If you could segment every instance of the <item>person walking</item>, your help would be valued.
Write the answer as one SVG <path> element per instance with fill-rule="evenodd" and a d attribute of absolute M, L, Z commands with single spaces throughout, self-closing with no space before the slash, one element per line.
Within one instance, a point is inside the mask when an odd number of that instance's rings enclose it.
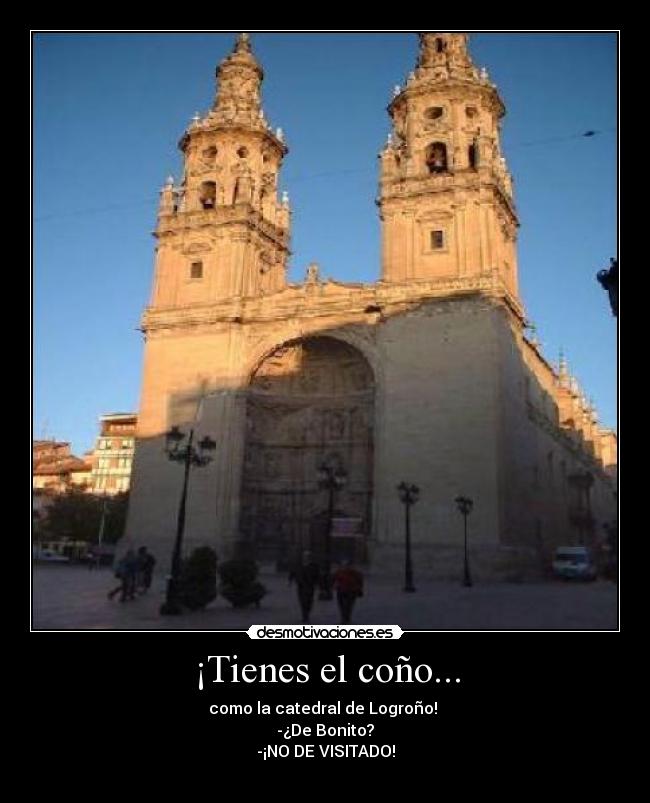
<path fill-rule="evenodd" d="M 115 570 L 115 576 L 121 581 L 119 586 L 112 590 L 108 594 L 108 598 L 112 599 L 116 594 L 120 593 L 120 601 L 123 602 L 135 599 L 135 590 L 138 567 L 138 559 L 133 549 L 129 549 L 122 559 L 118 563 Z"/>
<path fill-rule="evenodd" d="M 137 572 L 137 583 L 138 589 L 142 595 L 147 592 L 151 586 L 152 581 L 153 571 L 156 561 L 153 555 L 147 551 L 147 547 L 143 546 L 139 548 L 137 558 L 138 565 Z"/>
<path fill-rule="evenodd" d="M 308 624 L 314 600 L 315 591 L 319 584 L 320 576 L 320 567 L 312 560 L 310 551 L 304 551 L 301 562 L 294 566 L 290 572 L 289 577 L 289 584 L 295 581 L 297 588 L 299 603 L 302 615 L 302 624 Z"/>
<path fill-rule="evenodd" d="M 335 572 L 333 580 L 337 598 L 341 619 L 341 624 L 345 625 L 350 624 L 351 616 L 355 601 L 359 597 L 363 596 L 363 575 L 348 562 L 346 562 Z"/>

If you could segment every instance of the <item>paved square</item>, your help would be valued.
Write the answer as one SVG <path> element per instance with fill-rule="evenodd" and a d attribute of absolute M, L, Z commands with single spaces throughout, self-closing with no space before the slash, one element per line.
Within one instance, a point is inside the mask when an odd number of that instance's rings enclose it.
<path fill-rule="evenodd" d="M 471 588 L 416 578 L 417 593 L 404 594 L 400 580 L 370 575 L 366 580 L 366 591 L 355 607 L 351 624 L 398 624 L 404 629 L 466 630 L 616 630 L 618 593 L 615 584 L 603 581 L 592 583 L 477 584 Z M 164 576 L 156 577 L 149 593 L 131 602 L 108 601 L 107 592 L 118 584 L 110 569 L 90 570 L 84 567 L 64 565 L 35 565 L 33 573 L 33 630 L 243 630 L 254 624 L 299 624 L 300 618 L 295 586 L 289 587 L 286 576 L 270 571 L 262 572 L 260 579 L 269 591 L 260 609 L 235 610 L 220 596 L 204 611 L 173 617 L 161 617 L 158 612 L 164 593 Z M 339 622 L 336 602 L 315 601 L 311 622 L 315 624 L 330 624 Z"/>

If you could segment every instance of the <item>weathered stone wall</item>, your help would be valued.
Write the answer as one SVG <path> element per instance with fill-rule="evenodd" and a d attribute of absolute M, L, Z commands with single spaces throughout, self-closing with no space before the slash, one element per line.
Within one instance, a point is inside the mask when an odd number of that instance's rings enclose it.
<path fill-rule="evenodd" d="M 500 458 L 501 471 L 502 539 L 504 544 L 525 546 L 534 557 L 541 571 L 548 571 L 555 546 L 577 544 L 579 535 L 570 518 L 576 505 L 576 495 L 571 486 L 571 476 L 588 472 L 595 478 L 591 494 L 591 510 L 596 525 L 595 536 L 597 540 L 603 537 L 602 523 L 616 517 L 612 483 L 585 441 L 583 433 L 560 425 L 556 396 L 556 378 L 548 365 L 517 329 L 509 325 L 504 312 L 498 325 L 499 343 L 500 426 L 501 437 Z"/>

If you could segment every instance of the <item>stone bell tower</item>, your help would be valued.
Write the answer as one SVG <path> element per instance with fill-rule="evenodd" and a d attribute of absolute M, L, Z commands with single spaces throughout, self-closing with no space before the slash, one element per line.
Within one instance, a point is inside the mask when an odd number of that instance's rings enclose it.
<path fill-rule="evenodd" d="M 496 88 L 485 71 L 476 69 L 467 51 L 468 34 L 421 32 L 418 64 L 403 87 L 397 86 L 388 110 L 394 126 L 382 154 L 379 205 L 382 224 L 382 280 L 387 283 L 498 278 L 511 296 L 517 299 L 517 263 L 516 242 L 518 223 L 512 195 L 512 181 L 500 148 L 500 121 L 506 111 Z"/>
<path fill-rule="evenodd" d="M 252 52 L 248 34 L 241 33 L 232 52 L 217 68 L 217 94 L 212 110 L 202 119 L 197 113 L 178 145 L 184 155 L 184 175 L 178 186 L 171 177 L 162 190 L 156 232 L 158 243 L 151 309 L 175 308 L 239 298 L 254 297 L 279 291 L 285 287 L 290 234 L 290 214 L 288 198 L 278 199 L 278 177 L 283 158 L 288 152 L 281 129 L 271 130 L 262 110 L 260 92 L 264 72 Z"/>

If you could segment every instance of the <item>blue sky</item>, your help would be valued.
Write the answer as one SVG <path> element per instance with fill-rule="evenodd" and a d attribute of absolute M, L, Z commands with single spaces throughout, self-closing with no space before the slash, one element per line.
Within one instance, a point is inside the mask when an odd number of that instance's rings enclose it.
<path fill-rule="evenodd" d="M 206 112 L 214 99 L 214 68 L 232 48 L 234 34 L 44 33 L 34 37 L 34 175 L 34 435 L 69 440 L 78 454 L 93 446 L 101 413 L 138 410 L 143 343 L 137 325 L 150 294 L 158 191 L 168 173 L 179 177 L 181 161 L 177 143 L 195 111 Z M 521 294 L 530 319 L 536 323 L 546 356 L 555 363 L 561 347 L 587 395 L 593 397 L 604 425 L 616 427 L 616 328 L 605 295 L 594 276 L 617 251 L 617 41 L 614 33 L 474 33 L 469 41 L 476 66 L 486 66 L 508 109 L 503 128 L 503 147 L 513 176 L 520 220 L 519 267 Z M 386 109 L 392 90 L 416 64 L 417 40 L 415 33 L 252 33 L 254 51 L 265 69 L 264 106 L 271 125 L 283 127 L 290 150 L 282 172 L 281 188 L 289 191 L 294 215 L 290 280 L 301 281 L 308 263 L 317 260 L 324 275 L 343 281 L 376 281 L 380 273 L 379 223 L 374 202 L 377 189 L 377 155 L 390 129 Z M 600 133 L 588 139 L 580 135 L 589 130 Z"/>

